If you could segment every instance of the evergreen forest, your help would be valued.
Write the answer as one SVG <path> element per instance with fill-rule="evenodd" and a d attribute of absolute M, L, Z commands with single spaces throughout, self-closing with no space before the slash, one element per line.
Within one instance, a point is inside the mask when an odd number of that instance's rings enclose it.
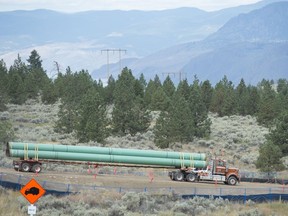
<path fill-rule="evenodd" d="M 49 78 L 42 64 L 41 56 L 34 49 L 27 60 L 23 61 L 19 55 L 8 69 L 4 60 L 0 60 L 0 112 L 6 111 L 8 103 L 21 105 L 29 99 L 41 98 L 42 103 L 53 104 L 60 101 L 60 108 L 58 114 L 58 120 L 53 129 L 59 133 L 70 133 L 74 132 L 79 142 L 95 141 L 101 143 L 105 142 L 105 138 L 111 135 L 122 136 L 129 134 L 133 135 L 145 132 L 153 123 L 154 141 L 156 146 L 164 149 L 175 143 L 187 143 L 196 138 L 209 138 L 211 122 L 209 118 L 209 113 L 215 113 L 219 116 L 244 115 L 255 116 L 259 124 L 271 129 L 264 146 L 260 147 L 258 160 L 256 166 L 264 171 L 279 170 L 284 168 L 281 164 L 280 158 L 288 155 L 288 83 L 287 79 L 271 80 L 263 80 L 255 86 L 246 83 L 243 79 L 238 83 L 232 83 L 226 75 L 213 86 L 208 80 L 200 81 L 196 76 L 191 84 L 186 79 L 182 80 L 176 86 L 168 75 L 162 82 L 157 74 L 154 79 L 146 80 L 143 73 L 137 79 L 129 68 L 124 68 L 118 77 L 109 77 L 108 82 L 104 85 L 101 80 L 94 81 L 87 70 L 73 71 L 68 67 L 65 72 L 59 71 L 56 77 Z M 0 141 L 5 142 L 11 138 L 11 124 L 4 120 L 0 120 Z M 157 120 L 152 123 L 152 113 L 157 113 Z"/>

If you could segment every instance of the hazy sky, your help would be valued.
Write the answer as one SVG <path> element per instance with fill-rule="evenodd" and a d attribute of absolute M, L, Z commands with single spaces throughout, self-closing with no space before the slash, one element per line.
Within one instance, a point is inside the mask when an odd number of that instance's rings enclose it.
<path fill-rule="evenodd" d="M 44 9 L 48 9 L 66 12 L 73 12 L 91 10 L 112 10 L 116 9 L 125 10 L 130 10 L 134 9 L 143 10 L 159 10 L 175 8 L 182 7 L 196 7 L 203 10 L 210 11 L 217 10 L 230 7 L 247 4 L 250 4 L 261 1 L 259 0 L 0 0 L 0 11 L 23 10 Z"/>

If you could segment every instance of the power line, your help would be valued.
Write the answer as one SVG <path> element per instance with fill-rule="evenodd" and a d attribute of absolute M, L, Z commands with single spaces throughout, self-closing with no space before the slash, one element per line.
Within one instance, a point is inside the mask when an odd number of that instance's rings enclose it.
<path fill-rule="evenodd" d="M 182 78 L 183 74 L 185 77 L 186 78 L 187 73 L 181 71 L 179 72 L 164 72 L 162 73 L 163 77 L 165 74 L 169 76 L 172 75 L 174 75 L 174 77 L 177 75 L 179 75 L 179 81 L 182 81 L 183 76 Z"/>
<path fill-rule="evenodd" d="M 121 54 L 124 52 L 125 54 L 127 51 L 126 49 L 122 49 L 118 48 L 120 49 L 105 49 L 101 50 L 101 55 L 102 53 L 102 52 L 106 52 L 107 54 L 107 75 L 109 80 L 110 74 L 109 55 L 112 51 L 113 55 L 116 51 L 117 52 L 119 53 L 119 71 L 120 73 L 122 68 L 121 56 L 122 58 Z"/>

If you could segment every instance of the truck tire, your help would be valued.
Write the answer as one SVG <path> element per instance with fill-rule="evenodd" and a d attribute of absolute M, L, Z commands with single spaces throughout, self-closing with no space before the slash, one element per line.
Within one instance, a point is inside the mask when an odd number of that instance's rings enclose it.
<path fill-rule="evenodd" d="M 42 167 L 41 164 L 34 164 L 32 168 L 32 172 L 36 173 L 40 173 L 42 171 Z"/>
<path fill-rule="evenodd" d="M 186 176 L 186 180 L 189 182 L 195 182 L 196 180 L 196 175 L 192 173 L 190 173 Z"/>
<path fill-rule="evenodd" d="M 184 174 L 182 172 L 179 172 L 175 173 L 174 179 L 177 181 L 183 181 L 184 179 Z"/>
<path fill-rule="evenodd" d="M 236 185 L 237 181 L 236 177 L 232 176 L 228 178 L 228 184 L 231 185 Z"/>
<path fill-rule="evenodd" d="M 31 167 L 29 163 L 22 163 L 21 166 L 21 170 L 24 172 L 29 172 L 31 169 Z"/>

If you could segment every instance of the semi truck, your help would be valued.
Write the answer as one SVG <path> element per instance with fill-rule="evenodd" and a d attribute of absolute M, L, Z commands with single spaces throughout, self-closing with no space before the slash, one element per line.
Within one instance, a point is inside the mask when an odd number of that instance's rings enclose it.
<path fill-rule="evenodd" d="M 209 163 L 206 169 L 202 169 L 187 167 L 180 169 L 176 171 L 170 171 L 168 174 L 171 180 L 178 181 L 184 181 L 184 180 L 189 182 L 202 181 L 211 181 L 222 182 L 225 184 L 231 185 L 235 185 L 240 182 L 240 178 L 239 169 L 235 168 L 232 168 L 228 167 L 226 161 L 219 159 L 214 159 L 209 161 Z"/>
<path fill-rule="evenodd" d="M 192 182 L 205 180 L 223 182 L 230 185 L 236 185 L 240 180 L 239 170 L 236 168 L 228 168 L 227 164 L 224 160 L 216 159 L 211 160 L 207 163 L 206 155 L 202 153 L 172 152 L 167 151 L 145 150 L 118 148 L 82 146 L 52 144 L 34 143 L 8 142 L 6 145 L 6 156 L 16 158 L 18 158 L 13 160 L 13 166 L 16 171 L 29 172 L 41 173 L 43 163 L 82 164 L 100 166 L 115 166 L 130 167 L 159 168 L 174 169 L 174 171 L 169 172 L 169 175 L 172 180 L 179 181 L 184 181 Z"/>

